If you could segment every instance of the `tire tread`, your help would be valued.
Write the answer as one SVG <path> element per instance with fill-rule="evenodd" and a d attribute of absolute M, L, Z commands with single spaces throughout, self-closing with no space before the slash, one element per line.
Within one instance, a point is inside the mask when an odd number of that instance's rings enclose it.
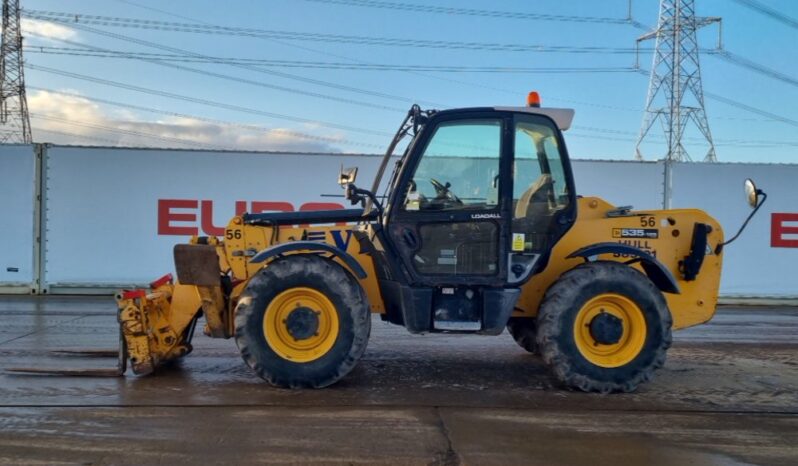
<path fill-rule="evenodd" d="M 544 363 L 550 367 L 558 380 L 568 387 L 588 392 L 610 393 L 615 392 L 632 392 L 641 384 L 651 380 L 655 371 L 665 365 L 666 353 L 672 342 L 672 318 L 665 300 L 660 291 L 645 275 L 629 266 L 618 262 L 608 261 L 596 261 L 582 264 L 566 272 L 545 293 L 538 315 L 537 343 Z M 656 347 L 652 363 L 635 372 L 629 379 L 619 382 L 615 382 L 598 380 L 576 370 L 571 363 L 571 357 L 565 353 L 557 338 L 563 330 L 563 314 L 569 311 L 577 295 L 582 288 L 598 281 L 609 280 L 636 281 L 655 300 L 659 322 L 662 327 L 662 340 Z"/>
<path fill-rule="evenodd" d="M 271 262 L 254 276 L 242 294 L 235 312 L 235 339 L 243 360 L 259 376 L 272 385 L 284 388 L 321 388 L 331 385 L 347 375 L 356 366 L 366 349 L 371 330 L 370 309 L 366 295 L 359 283 L 346 269 L 329 259 L 316 255 L 303 254 L 287 256 Z M 254 335 L 249 327 L 256 318 L 255 313 L 266 311 L 257 305 L 266 295 L 273 295 L 281 291 L 281 283 L 284 279 L 303 275 L 309 283 L 326 283 L 335 280 L 343 291 L 340 297 L 344 302 L 346 309 L 338 312 L 351 312 L 353 339 L 348 351 L 336 361 L 334 367 L 320 371 L 298 370 L 287 373 L 283 370 L 276 370 L 272 360 L 264 360 L 258 356 L 262 351 L 262 345 L 267 345 L 265 339 L 256 337 L 263 332 L 259 329 L 254 329 Z"/>

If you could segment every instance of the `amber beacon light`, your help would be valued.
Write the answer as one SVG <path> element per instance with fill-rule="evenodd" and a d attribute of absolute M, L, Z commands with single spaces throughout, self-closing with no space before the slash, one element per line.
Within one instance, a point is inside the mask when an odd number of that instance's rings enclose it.
<path fill-rule="evenodd" d="M 530 107 L 534 107 L 539 108 L 541 105 L 541 101 L 539 93 L 537 91 L 533 91 L 528 94 L 527 99 L 527 106 Z"/>

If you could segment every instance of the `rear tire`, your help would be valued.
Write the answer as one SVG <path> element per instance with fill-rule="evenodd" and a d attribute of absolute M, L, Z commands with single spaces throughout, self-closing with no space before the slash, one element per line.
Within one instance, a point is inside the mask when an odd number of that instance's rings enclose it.
<path fill-rule="evenodd" d="M 532 354 L 538 354 L 539 350 L 536 338 L 537 338 L 537 318 L 521 318 L 515 317 L 509 319 L 507 326 L 507 330 L 519 346 Z"/>
<path fill-rule="evenodd" d="M 544 361 L 552 370 L 556 378 L 566 386 L 584 391 L 605 393 L 634 391 L 639 384 L 651 380 L 655 371 L 664 365 L 667 350 L 671 344 L 672 319 L 665 300 L 660 291 L 645 275 L 628 265 L 609 261 L 597 261 L 580 265 L 567 272 L 546 292 L 538 317 L 539 328 L 537 340 Z"/>
<path fill-rule="evenodd" d="M 337 382 L 353 369 L 365 351 L 370 333 L 370 309 L 365 294 L 356 279 L 343 267 L 329 259 L 315 255 L 303 254 L 284 257 L 271 262 L 254 276 L 241 295 L 235 314 L 235 339 L 244 361 L 262 378 L 274 386 L 286 388 L 322 388 Z"/>

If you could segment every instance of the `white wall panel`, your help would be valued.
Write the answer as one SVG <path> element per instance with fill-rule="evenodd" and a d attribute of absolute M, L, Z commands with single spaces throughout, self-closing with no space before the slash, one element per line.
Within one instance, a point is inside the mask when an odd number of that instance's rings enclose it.
<path fill-rule="evenodd" d="M 736 164 L 719 164 L 681 163 L 673 166 L 673 184 L 672 207 L 677 208 L 695 207 L 702 209 L 720 221 L 727 239 L 734 235 L 750 211 L 743 194 L 743 185 L 745 178 L 750 177 L 769 195 L 768 199 L 738 240 L 730 245 L 725 251 L 721 289 L 721 296 L 769 296 L 798 297 L 798 229 L 795 234 L 780 233 L 779 228 L 798 228 L 798 165 Z M 795 221 L 774 225 L 773 213 L 792 214 Z M 779 235 L 776 244 L 792 244 L 792 247 L 775 247 L 772 243 L 773 233 Z"/>
<path fill-rule="evenodd" d="M 45 281 L 49 286 L 111 285 L 146 282 L 173 270 L 172 249 L 175 244 L 187 241 L 192 231 L 205 236 L 213 232 L 210 227 L 223 228 L 235 212 L 237 203 L 243 203 L 249 211 L 254 201 L 280 203 L 275 207 L 298 210 L 309 202 L 330 202 L 346 204 L 336 180 L 341 164 L 360 167 L 359 179 L 360 183 L 373 178 L 379 159 L 375 156 L 206 152 L 171 150 L 149 150 L 67 147 L 50 147 L 47 158 L 46 220 L 47 224 Z"/>
<path fill-rule="evenodd" d="M 359 185 L 368 187 L 381 157 L 371 156 L 318 154 L 279 154 L 67 147 L 50 147 L 46 159 L 46 265 L 43 280 L 55 287 L 141 284 L 173 269 L 172 246 L 185 241 L 191 233 L 212 234 L 226 223 L 239 207 L 250 211 L 260 203 L 272 203 L 271 208 L 300 209 L 314 202 L 346 203 L 336 182 L 339 166 L 360 166 Z M 740 240 L 727 250 L 721 291 L 723 295 L 775 296 L 798 296 L 798 282 L 792 268 L 798 261 L 798 247 L 772 247 L 773 213 L 798 214 L 798 165 L 706 164 L 674 164 L 672 174 L 672 207 L 700 207 L 720 220 L 728 237 L 735 232 L 749 211 L 741 193 L 744 177 L 751 176 L 772 196 Z M 664 164 L 660 162 L 634 162 L 577 160 L 573 162 L 578 194 L 599 196 L 616 205 L 632 205 L 639 210 L 663 208 Z M 14 231 L 32 232 L 32 196 L 28 195 L 24 206 L 16 206 L 13 214 L 22 227 Z M 1 174 L 19 185 L 12 192 L 34 189 L 5 170 Z M 31 248 L 5 248 L 31 263 Z M 29 165 L 20 167 L 31 184 L 34 158 L 27 158 Z M 784 233 L 783 240 L 798 240 L 798 234 Z M 16 244 L 23 240 L 32 241 L 32 235 L 17 235 Z M 782 227 L 797 228 L 798 221 L 782 223 Z"/>
<path fill-rule="evenodd" d="M 17 287 L 29 291 L 34 280 L 34 239 L 35 153 L 32 145 L 1 145 L 0 150 L 0 217 L 3 227 L 3 238 L 0 242 L 0 290 L 11 287 Z"/>
<path fill-rule="evenodd" d="M 636 209 L 661 209 L 663 200 L 664 163 L 658 162 L 613 161 L 586 160 L 572 160 L 577 194 L 585 196 L 598 196 L 617 206 L 631 205 Z"/>

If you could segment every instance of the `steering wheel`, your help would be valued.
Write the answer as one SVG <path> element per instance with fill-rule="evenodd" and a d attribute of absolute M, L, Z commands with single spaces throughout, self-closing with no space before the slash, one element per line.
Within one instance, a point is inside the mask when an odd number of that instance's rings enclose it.
<path fill-rule="evenodd" d="M 462 200 L 457 197 L 449 188 L 451 187 L 450 183 L 444 184 L 434 178 L 429 178 L 430 183 L 432 184 L 436 192 L 438 199 L 443 200 L 447 199 L 459 204 L 463 204 Z"/>

